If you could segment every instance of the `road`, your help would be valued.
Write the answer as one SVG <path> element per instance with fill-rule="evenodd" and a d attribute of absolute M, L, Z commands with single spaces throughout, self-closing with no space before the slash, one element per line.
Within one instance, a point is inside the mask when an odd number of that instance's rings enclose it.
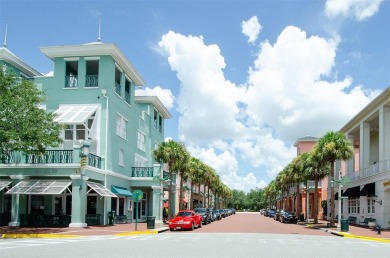
<path fill-rule="evenodd" d="M 148 235 L 116 236 L 98 236 L 69 239 L 0 239 L 0 258 L 10 257 L 14 258 L 19 257 L 92 257 L 96 258 L 107 257 L 192 257 L 200 258 L 217 257 L 301 257 L 388 257 L 390 245 L 386 243 L 344 238 L 331 235 L 320 230 L 306 229 L 299 225 L 283 224 L 261 216 L 257 214 L 236 214 L 220 221 L 212 223 L 194 231 L 167 232 L 158 234 Z"/>

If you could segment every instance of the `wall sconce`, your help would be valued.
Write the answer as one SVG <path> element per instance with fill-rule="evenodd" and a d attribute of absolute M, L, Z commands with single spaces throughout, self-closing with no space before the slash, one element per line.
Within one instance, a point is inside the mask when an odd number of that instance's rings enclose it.
<path fill-rule="evenodd" d="M 378 200 L 378 198 L 377 200 L 378 196 L 374 194 L 372 197 L 372 200 L 375 202 L 380 203 L 378 204 L 382 205 L 382 200 Z"/>

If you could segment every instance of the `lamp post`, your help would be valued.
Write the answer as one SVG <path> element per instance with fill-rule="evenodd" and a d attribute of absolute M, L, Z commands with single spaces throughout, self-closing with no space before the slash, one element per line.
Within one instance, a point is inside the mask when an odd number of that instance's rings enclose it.
<path fill-rule="evenodd" d="M 86 141 L 83 141 L 83 145 L 81 147 L 81 151 L 80 158 L 81 156 L 80 165 L 82 169 L 82 170 L 80 178 L 80 187 L 79 189 L 81 190 L 83 186 L 83 178 L 85 174 L 85 169 L 87 165 L 88 161 L 88 157 L 90 149 L 90 142 Z"/>

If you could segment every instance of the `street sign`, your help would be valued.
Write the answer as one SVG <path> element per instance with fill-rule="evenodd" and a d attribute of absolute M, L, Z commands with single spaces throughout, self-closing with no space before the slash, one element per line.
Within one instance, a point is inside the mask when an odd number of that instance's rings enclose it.
<path fill-rule="evenodd" d="M 132 196 L 135 202 L 140 202 L 138 201 L 142 200 L 143 196 L 143 192 L 140 190 L 135 190 L 134 192 L 133 190 Z"/>

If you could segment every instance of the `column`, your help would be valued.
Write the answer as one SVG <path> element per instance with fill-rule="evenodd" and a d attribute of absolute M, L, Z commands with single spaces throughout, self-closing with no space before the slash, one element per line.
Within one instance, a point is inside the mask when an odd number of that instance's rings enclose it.
<path fill-rule="evenodd" d="M 353 146 L 354 154 L 351 158 L 346 161 L 346 175 L 351 174 L 355 172 L 355 165 L 354 167 L 355 161 L 355 152 L 354 139 L 354 135 L 351 133 L 347 135 L 348 138 L 351 142 Z"/>
<path fill-rule="evenodd" d="M 380 163 L 390 159 L 390 107 L 381 106 L 379 110 L 379 161 Z"/>
<path fill-rule="evenodd" d="M 19 227 L 20 225 L 20 221 L 19 217 L 20 213 L 20 194 L 12 194 L 12 201 L 11 216 L 11 220 L 8 225 L 8 226 L 13 227 Z M 18 183 L 22 181 L 24 179 L 28 179 L 28 177 L 17 175 L 13 176 L 9 176 L 12 180 L 12 185 L 14 186 Z"/>
<path fill-rule="evenodd" d="M 87 186 L 85 182 L 89 179 L 89 178 L 85 176 L 81 177 L 81 175 L 73 175 L 69 177 L 72 179 L 72 211 L 71 222 L 68 227 L 87 227 L 87 224 L 85 223 L 86 207 L 87 198 L 86 191 Z"/>
<path fill-rule="evenodd" d="M 162 200 L 162 190 L 161 186 L 152 186 L 152 213 L 154 217 L 155 215 L 155 219 L 157 223 L 163 223 L 162 218 L 162 211 L 163 207 Z"/>
<path fill-rule="evenodd" d="M 367 122 L 362 122 L 360 125 L 360 165 L 359 167 L 361 172 L 369 166 L 370 140 L 370 124 Z"/>

